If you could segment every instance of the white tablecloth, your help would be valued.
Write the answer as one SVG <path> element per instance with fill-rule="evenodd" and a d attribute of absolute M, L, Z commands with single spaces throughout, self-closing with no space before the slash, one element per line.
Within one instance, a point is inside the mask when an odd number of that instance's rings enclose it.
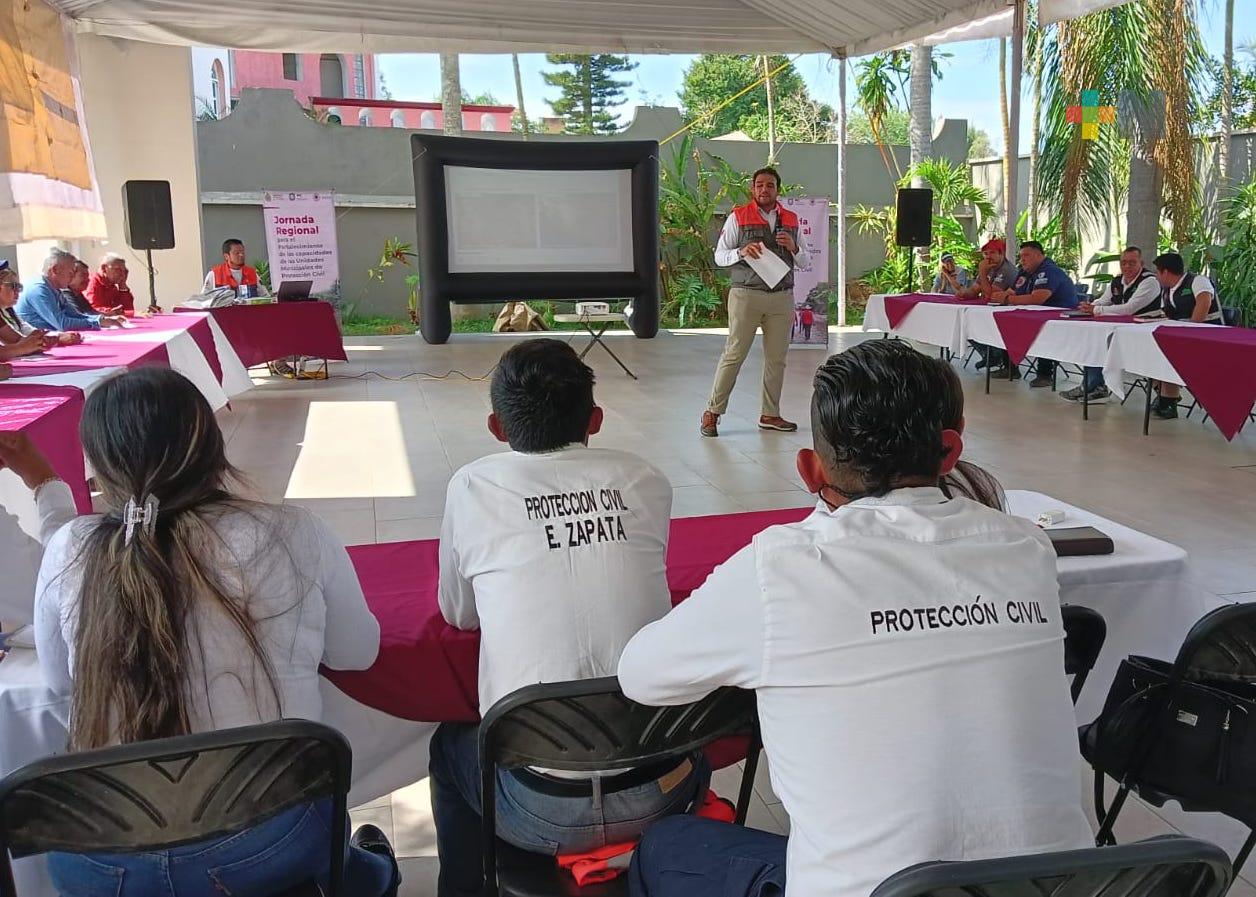
<path fill-rule="evenodd" d="M 1216 325 L 1183 321 L 1124 326 L 1114 335 L 1104 367 L 1105 380 L 1113 390 L 1124 383 L 1127 374 L 1139 377 L 1148 377 L 1184 386 L 1184 380 L 1165 356 L 1154 337 L 1154 331 L 1162 326 L 1185 327 L 1215 327 Z"/>
<path fill-rule="evenodd" d="M 228 405 L 228 397 L 202 350 L 187 330 L 164 331 L 166 349 L 170 367 L 193 382 L 215 411 Z M 153 342 L 155 333 L 148 331 L 135 332 L 123 330 L 94 331 L 84 335 L 84 343 Z"/>
<path fill-rule="evenodd" d="M 891 333 L 904 338 L 949 349 L 953 354 L 963 354 L 965 343 L 963 325 L 965 314 L 972 306 L 926 302 L 918 302 L 896 328 L 891 328 L 885 308 L 886 294 L 874 294 L 869 297 L 864 317 L 863 330 Z"/>
<path fill-rule="evenodd" d="M 228 398 L 234 398 L 252 388 L 253 384 L 247 370 L 216 320 L 211 314 L 208 321 L 214 336 L 214 342 L 222 372 L 222 388 Z"/>
<path fill-rule="evenodd" d="M 436 724 L 401 720 L 355 702 L 325 680 L 321 680 L 324 722 L 345 734 L 353 749 L 353 785 L 349 798 L 349 807 L 365 804 L 427 776 L 428 744 Z M 57 696 L 43 685 L 35 651 L 16 649 L 0 662 L 0 776 L 42 757 L 64 751 L 67 742 L 68 700 Z M 18 893 L 24 897 L 55 897 L 43 857 L 34 857 L 17 861 L 14 870 Z"/>

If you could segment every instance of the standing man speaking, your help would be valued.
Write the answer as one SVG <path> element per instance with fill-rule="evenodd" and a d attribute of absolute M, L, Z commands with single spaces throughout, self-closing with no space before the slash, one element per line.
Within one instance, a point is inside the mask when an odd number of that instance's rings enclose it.
<path fill-rule="evenodd" d="M 760 429 L 790 432 L 797 430 L 797 424 L 781 418 L 779 405 L 794 311 L 792 293 L 794 268 L 809 268 L 809 254 L 801 235 L 797 215 L 779 205 L 780 176 L 773 168 L 763 168 L 754 173 L 751 186 L 752 202 L 734 209 L 725 222 L 713 257 L 717 266 L 729 268 L 732 284 L 728 297 L 729 335 L 717 369 L 708 408 L 701 417 L 701 435 L 716 438 L 719 417 L 726 411 L 731 391 L 758 329 L 762 327 L 764 360 Z M 748 259 L 758 259 L 767 254 L 776 255 L 789 269 L 780 281 L 771 286 L 753 269 Z"/>

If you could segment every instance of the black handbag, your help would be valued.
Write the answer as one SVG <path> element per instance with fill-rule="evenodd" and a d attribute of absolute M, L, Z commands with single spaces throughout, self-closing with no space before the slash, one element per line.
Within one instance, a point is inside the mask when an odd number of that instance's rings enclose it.
<path fill-rule="evenodd" d="M 1188 811 L 1194 805 L 1233 816 L 1251 825 L 1256 824 L 1256 687 L 1242 681 L 1192 678 L 1179 682 L 1167 707 L 1173 664 L 1137 655 L 1123 660 L 1098 720 L 1083 730 L 1082 752 L 1093 767 L 1119 781 L 1126 780 L 1148 801 L 1161 805 L 1165 799 L 1178 800 Z"/>

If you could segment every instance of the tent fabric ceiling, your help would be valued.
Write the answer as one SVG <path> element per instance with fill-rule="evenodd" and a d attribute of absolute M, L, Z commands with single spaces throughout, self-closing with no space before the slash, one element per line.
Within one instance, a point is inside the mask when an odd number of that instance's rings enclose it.
<path fill-rule="evenodd" d="M 85 32 L 169 44 L 219 46 L 225 41 L 240 49 L 345 52 L 468 52 L 795 53 L 828 52 L 852 57 L 918 41 L 969 39 L 1009 31 L 1008 0 L 372 0 L 236 0 L 232 3 L 209 4 L 192 0 L 53 0 L 53 4 Z M 1069 0 L 1091 4 L 1102 0 Z"/>

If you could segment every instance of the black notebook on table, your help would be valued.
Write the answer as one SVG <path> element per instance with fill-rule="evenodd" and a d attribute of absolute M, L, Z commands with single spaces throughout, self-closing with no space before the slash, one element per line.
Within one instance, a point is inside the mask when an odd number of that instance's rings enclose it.
<path fill-rule="evenodd" d="M 1045 531 L 1051 540 L 1058 557 L 1107 555 L 1114 553 L 1114 545 L 1111 538 L 1099 530 L 1089 526 L 1051 528 Z"/>

